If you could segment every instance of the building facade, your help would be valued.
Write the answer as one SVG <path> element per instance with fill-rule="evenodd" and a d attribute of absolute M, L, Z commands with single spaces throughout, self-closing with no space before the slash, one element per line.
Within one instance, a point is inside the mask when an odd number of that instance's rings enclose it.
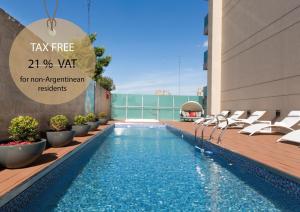
<path fill-rule="evenodd" d="M 279 0 L 209 0 L 209 8 L 207 28 L 208 40 L 208 54 L 207 58 L 208 80 L 208 88 L 207 86 L 208 97 L 207 101 L 209 114 L 214 114 L 218 113 L 222 110 L 228 109 L 232 111 L 237 110 L 267 110 L 270 116 L 274 116 L 276 110 L 284 117 L 291 110 L 300 110 L 300 15 L 300 0 L 291 0 L 287 1 Z"/>

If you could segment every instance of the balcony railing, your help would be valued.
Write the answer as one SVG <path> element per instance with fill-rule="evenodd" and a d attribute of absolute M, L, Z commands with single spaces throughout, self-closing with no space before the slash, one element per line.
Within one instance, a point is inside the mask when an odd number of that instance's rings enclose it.
<path fill-rule="evenodd" d="M 203 33 L 204 35 L 208 35 L 208 14 L 207 14 L 204 19 L 204 29 Z"/>
<path fill-rule="evenodd" d="M 208 51 L 207 49 L 204 53 L 203 64 L 203 70 L 208 70 Z"/>

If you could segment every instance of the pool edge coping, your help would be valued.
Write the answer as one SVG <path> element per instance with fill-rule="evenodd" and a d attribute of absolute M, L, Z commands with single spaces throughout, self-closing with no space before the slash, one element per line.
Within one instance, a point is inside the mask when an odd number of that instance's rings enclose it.
<path fill-rule="evenodd" d="M 82 149 L 96 138 L 101 135 L 110 130 L 110 129 L 115 127 L 115 124 L 111 124 L 111 125 L 105 128 L 92 136 L 72 150 L 64 155 L 60 158 L 55 161 L 32 176 L 28 178 L 23 182 L 17 185 L 9 191 L 2 196 L 1 195 L 0 202 L 0 209 L 21 193 L 23 192 L 31 186 L 36 182 L 46 175 L 61 164 L 66 160 L 75 154 Z"/>
<path fill-rule="evenodd" d="M 300 185 L 300 178 L 296 176 L 290 174 L 271 166 L 263 163 L 254 159 L 248 157 L 239 153 L 223 147 L 212 142 L 210 142 L 204 139 L 204 140 L 197 136 L 197 142 L 203 142 L 207 144 L 212 145 L 213 147 L 218 149 L 224 152 L 226 151 L 231 154 L 234 154 L 241 158 L 243 158 L 253 163 L 259 168 L 265 169 L 271 173 L 272 175 L 280 177 L 285 179 L 293 183 Z M 188 135 L 186 136 L 195 137 L 192 134 L 184 130 L 178 128 L 169 124 L 165 124 L 167 123 L 163 124 L 168 128 L 168 127 L 177 131 L 183 135 Z M 267 179 L 260 177 L 262 180 L 267 181 Z M 271 184 L 273 183 L 269 181 L 270 185 Z M 188 140 L 187 142 L 190 144 L 191 144 Z M 221 153 L 217 153 L 215 154 L 219 154 Z M 300 197 L 296 197 L 299 198 L 300 200 Z M 185 138 L 188 139 L 190 138 Z"/>
<path fill-rule="evenodd" d="M 108 131 L 117 126 L 118 124 L 114 123 L 109 126 L 105 128 L 101 131 L 95 134 L 89 138 L 83 143 L 60 158 L 45 168 L 18 185 L 1 197 L 0 202 L 0 209 L 12 200 L 31 186 L 39 180 L 61 164 L 66 160 L 84 148 L 96 138 L 104 134 Z M 272 175 L 277 175 L 287 180 L 295 183 L 300 185 L 300 180 L 295 176 L 289 174 L 270 166 L 243 155 L 239 153 L 225 148 L 214 143 L 203 140 L 203 141 L 197 136 L 197 141 L 203 142 L 208 144 L 220 150 L 230 152 L 228 153 L 234 154 L 249 161 L 254 163 L 257 167 L 263 168 L 271 172 Z M 194 137 L 191 133 L 168 124 L 158 124 L 166 127 L 170 132 L 176 134 L 167 128 L 175 129 L 174 130 L 184 135 L 184 140 L 191 145 L 193 144 L 189 140 Z M 262 180 L 267 181 L 267 179 L 260 177 Z M 225 157 L 225 159 L 229 161 L 231 160 Z M 149 125 L 149 123 L 145 123 L 147 124 L 142 125 Z M 132 123 L 126 123 L 129 125 Z M 217 152 L 216 154 L 221 154 Z M 273 182 L 268 182 L 271 184 Z"/>
<path fill-rule="evenodd" d="M 241 154 L 237 152 L 223 147 L 212 142 L 210 142 L 204 139 L 202 142 L 205 142 L 212 145 L 217 148 L 219 148 L 223 150 L 228 151 L 231 153 L 236 154 L 239 156 L 256 163 L 264 168 L 266 168 L 270 171 L 280 175 L 280 176 L 288 178 L 290 180 L 296 181 L 296 182 L 300 184 L 300 177 L 295 176 L 283 171 L 269 165 L 262 162 L 258 161 L 254 159 Z M 172 128 L 173 128 L 179 131 L 194 137 L 195 136 L 184 130 L 182 130 L 168 124 L 165 125 Z M 201 138 L 197 136 L 198 141 Z"/>

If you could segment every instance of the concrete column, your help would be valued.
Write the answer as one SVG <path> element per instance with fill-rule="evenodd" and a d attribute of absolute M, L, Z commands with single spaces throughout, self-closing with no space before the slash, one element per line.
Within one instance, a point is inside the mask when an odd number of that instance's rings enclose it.
<path fill-rule="evenodd" d="M 221 73 L 222 63 L 221 59 L 222 51 L 222 0 L 209 0 L 209 21 L 208 50 L 208 87 L 207 85 L 208 91 L 208 102 L 207 100 L 208 108 L 208 114 L 216 114 L 220 112 L 221 108 Z"/>

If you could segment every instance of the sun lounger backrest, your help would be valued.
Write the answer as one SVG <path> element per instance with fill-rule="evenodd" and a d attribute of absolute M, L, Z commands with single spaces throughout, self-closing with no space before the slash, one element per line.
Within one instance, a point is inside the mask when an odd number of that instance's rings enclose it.
<path fill-rule="evenodd" d="M 231 119 L 237 119 L 241 117 L 244 113 L 244 111 L 235 111 L 233 115 L 230 116 Z"/>
<path fill-rule="evenodd" d="M 291 111 L 284 119 L 279 122 L 285 126 L 290 127 L 291 127 L 295 125 L 299 122 L 300 122 L 300 111 Z"/>
<path fill-rule="evenodd" d="M 247 119 L 250 123 L 253 123 L 262 117 L 266 112 L 267 111 L 256 111 L 252 113 Z"/>
<path fill-rule="evenodd" d="M 300 111 L 290 111 L 287 116 L 295 116 L 300 117 Z"/>
<path fill-rule="evenodd" d="M 228 116 L 229 112 L 230 111 L 222 111 L 221 114 L 226 117 Z"/>

